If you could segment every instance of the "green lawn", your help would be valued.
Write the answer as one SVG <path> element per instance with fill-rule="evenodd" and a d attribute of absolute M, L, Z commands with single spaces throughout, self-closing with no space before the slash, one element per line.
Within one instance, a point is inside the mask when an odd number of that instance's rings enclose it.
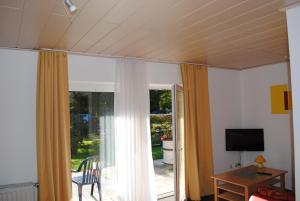
<path fill-rule="evenodd" d="M 99 148 L 100 140 L 96 138 L 92 138 L 94 139 L 88 139 L 84 140 L 80 147 L 80 148 L 77 149 L 77 153 L 76 154 L 72 154 L 72 168 L 73 170 L 77 170 L 79 166 L 80 163 L 86 158 L 90 156 L 97 155 L 99 154 Z M 152 152 L 153 160 L 162 159 L 163 157 L 162 146 L 153 146 L 152 148 Z"/>
<path fill-rule="evenodd" d="M 92 139 L 88 139 L 84 140 L 82 144 L 81 143 L 81 147 L 77 149 L 77 153 L 76 154 L 72 154 L 72 168 L 73 170 L 77 170 L 77 167 L 78 169 L 80 163 L 86 158 L 90 156 L 97 155 L 99 154 L 99 149 L 100 139 L 94 138 Z"/>
<path fill-rule="evenodd" d="M 152 148 L 152 152 L 153 160 L 162 159 L 163 157 L 162 146 L 153 146 Z"/>

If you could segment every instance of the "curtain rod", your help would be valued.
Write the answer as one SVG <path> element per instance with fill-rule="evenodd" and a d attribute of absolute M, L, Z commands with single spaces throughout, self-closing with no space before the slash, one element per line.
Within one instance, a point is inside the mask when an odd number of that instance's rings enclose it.
<path fill-rule="evenodd" d="M 172 61 L 166 60 L 152 59 L 140 57 L 128 57 L 122 56 L 106 55 L 94 53 L 88 53 L 78 52 L 67 50 L 58 49 L 52 48 L 28 48 L 8 47 L 0 47 L 0 49 L 22 50 L 27 51 L 38 52 L 39 50 L 58 51 L 65 52 L 74 55 L 88 56 L 105 58 L 112 59 L 116 59 L 120 58 L 127 59 L 144 60 L 146 62 L 160 63 L 173 64 L 182 64 L 182 63 L 195 65 L 202 66 L 209 68 L 215 68 L 222 69 L 239 71 L 243 69 L 237 69 L 231 68 L 224 66 L 214 66 L 206 64 L 196 63 L 188 62 Z"/>

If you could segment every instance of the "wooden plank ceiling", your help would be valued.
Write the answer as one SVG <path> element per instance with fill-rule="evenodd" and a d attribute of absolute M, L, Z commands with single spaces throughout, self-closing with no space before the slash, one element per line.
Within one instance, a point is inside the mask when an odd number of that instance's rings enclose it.
<path fill-rule="evenodd" d="M 187 62 L 211 65 L 211 66 L 241 69 L 288 60 L 288 45 L 285 13 L 278 10 L 299 2 L 300 0 L 72 0 L 79 9 L 75 14 L 70 14 L 65 8 L 62 0 L 0 0 L 0 47 L 8 47 L 32 49 L 43 48 L 49 48 L 66 50 L 88 54 L 107 56 L 115 56 L 134 57 L 157 61 L 180 62 Z"/>

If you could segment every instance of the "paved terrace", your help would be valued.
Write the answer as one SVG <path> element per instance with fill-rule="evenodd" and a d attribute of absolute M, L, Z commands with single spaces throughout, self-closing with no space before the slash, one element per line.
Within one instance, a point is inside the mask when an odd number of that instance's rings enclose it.
<path fill-rule="evenodd" d="M 169 197 L 169 198 L 173 196 L 174 192 L 174 180 L 173 165 L 168 165 L 163 163 L 162 160 L 155 160 L 154 165 L 158 198 Z M 116 201 L 116 198 L 114 194 L 114 189 L 112 184 L 113 178 L 110 177 L 111 173 L 114 170 L 111 168 L 104 168 L 102 171 L 102 176 L 101 180 L 102 186 L 102 201 Z M 82 200 L 85 201 L 99 201 L 99 194 L 97 188 L 95 184 L 94 190 L 94 194 L 92 197 L 90 194 L 91 189 L 91 185 L 88 185 L 83 187 L 83 191 Z M 78 189 L 76 184 L 72 183 L 73 197 L 73 201 L 78 201 Z M 73 177 L 74 176 L 79 173 L 73 173 Z"/>

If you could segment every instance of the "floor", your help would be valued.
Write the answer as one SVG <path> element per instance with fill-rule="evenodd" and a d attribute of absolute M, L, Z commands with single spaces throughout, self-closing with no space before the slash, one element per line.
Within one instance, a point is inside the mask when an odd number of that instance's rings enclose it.
<path fill-rule="evenodd" d="M 162 159 L 160 160 L 155 160 L 154 163 L 154 168 L 156 180 L 156 186 L 158 197 L 159 198 L 167 197 L 175 195 L 174 194 L 174 178 L 173 165 L 164 164 Z"/>
<path fill-rule="evenodd" d="M 154 160 L 154 166 L 156 183 L 156 187 L 158 195 L 159 201 L 174 201 L 174 180 L 173 165 L 164 164 L 162 160 Z M 116 199 L 114 193 L 113 182 L 113 178 L 111 178 L 112 173 L 113 169 L 111 168 L 106 168 L 102 170 L 102 201 L 115 201 Z M 90 185 L 83 187 L 83 196 L 82 201 L 99 201 L 99 195 L 97 189 L 95 185 L 94 192 L 93 196 L 90 195 L 91 187 Z M 78 192 L 76 184 L 72 183 L 73 195 L 73 201 L 78 201 Z M 73 173 L 73 177 L 74 176 L 79 173 Z"/>
<path fill-rule="evenodd" d="M 102 171 L 101 183 L 102 185 L 102 201 L 114 201 L 116 200 L 114 192 L 115 192 L 114 185 L 113 186 L 114 177 L 113 179 L 111 175 L 114 175 L 111 173 L 115 171 L 114 170 L 113 168 L 104 168 Z M 91 189 L 91 185 L 85 185 L 87 186 L 83 186 L 82 199 L 84 201 L 99 201 L 99 195 L 98 190 L 95 184 L 94 191 L 94 192 L 93 196 L 90 195 Z M 73 201 L 78 201 L 78 188 L 76 184 L 72 183 L 72 187 Z M 76 176 L 78 173 L 72 173 L 72 176 Z"/>

